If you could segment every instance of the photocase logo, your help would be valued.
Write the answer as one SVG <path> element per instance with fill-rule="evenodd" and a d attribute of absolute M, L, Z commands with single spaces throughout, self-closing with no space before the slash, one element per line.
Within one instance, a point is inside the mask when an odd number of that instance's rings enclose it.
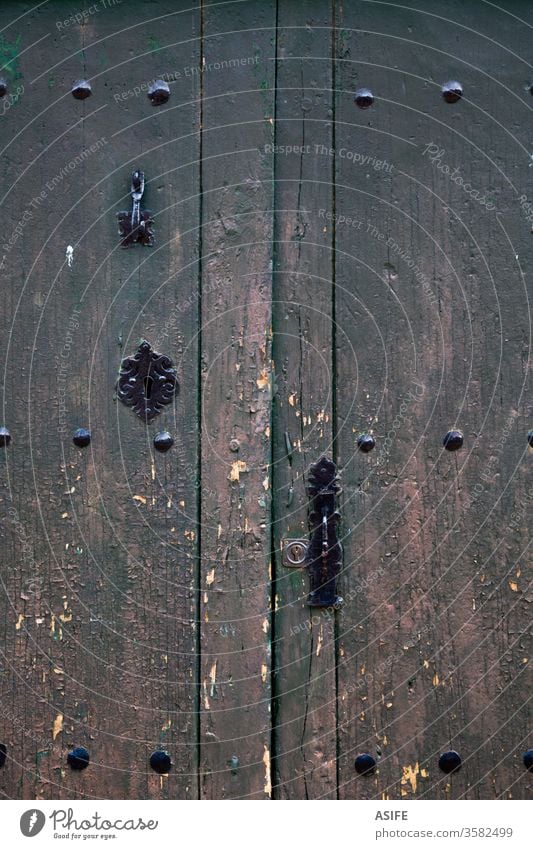
<path fill-rule="evenodd" d="M 27 837 L 33 837 L 40 833 L 44 826 L 46 821 L 45 815 L 42 811 L 35 809 L 27 810 L 21 817 L 20 822 L 20 828 L 23 835 Z"/>

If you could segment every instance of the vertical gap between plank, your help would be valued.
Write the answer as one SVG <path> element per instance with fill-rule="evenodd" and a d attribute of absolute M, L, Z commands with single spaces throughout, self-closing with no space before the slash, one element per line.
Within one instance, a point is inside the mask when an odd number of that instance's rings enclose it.
<path fill-rule="evenodd" d="M 198 211 L 198 284 L 197 311 L 197 457 L 197 468 L 198 482 L 196 498 L 197 529 L 195 594 L 196 636 L 195 644 L 196 656 L 196 683 L 194 699 L 194 709 L 196 713 L 196 748 L 197 798 L 201 800 L 201 683 L 202 665 L 201 624 L 201 594 L 202 518 L 202 353 L 202 318 L 203 224 L 203 120 L 204 86 L 202 70 L 204 57 L 204 0 L 201 0 L 200 7 L 199 58 L 199 138 L 198 150 L 199 166 L 198 172 L 199 178 L 198 192 L 199 196 Z"/>
<path fill-rule="evenodd" d="M 332 218 L 331 271 L 332 275 L 331 298 L 331 306 L 332 326 L 331 330 L 332 410 L 332 457 L 338 468 L 337 431 L 338 424 L 337 411 L 337 389 L 336 314 L 336 154 L 332 158 Z M 334 617 L 334 652 L 335 674 L 335 729 L 336 751 L 336 798 L 339 799 L 340 776 L 339 703 L 339 613 L 335 610 Z M 332 101 L 332 149 L 336 151 L 336 32 L 336 0 L 332 0 L 331 75 Z"/>
<path fill-rule="evenodd" d="M 275 601 L 278 573 L 276 543 L 274 503 L 275 463 L 275 396 L 273 391 L 271 397 L 270 424 L 270 462 L 271 468 L 270 477 L 271 487 L 270 510 L 271 580 L 270 601 L 271 664 L 270 675 L 271 731 L 270 739 L 272 800 L 277 799 L 277 786 L 275 775 L 277 766 L 278 744 L 276 725 L 277 721 L 277 710 L 276 667 L 277 663 Z M 275 384 L 276 352 L 275 348 L 276 290 L 276 188 L 276 156 L 273 152 L 272 157 L 272 264 L 271 309 L 272 338 L 271 343 L 271 362 L 274 367 L 274 373 L 272 376 L 273 388 Z M 276 151 L 277 129 L 277 108 L 279 0 L 276 1 L 274 44 L 273 126 L 273 150 Z"/>

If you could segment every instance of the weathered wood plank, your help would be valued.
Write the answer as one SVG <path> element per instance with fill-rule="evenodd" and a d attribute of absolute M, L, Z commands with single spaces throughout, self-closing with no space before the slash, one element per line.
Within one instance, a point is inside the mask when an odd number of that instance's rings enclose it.
<path fill-rule="evenodd" d="M 176 4 L 161 1 L 157 11 L 168 18 L 152 21 L 147 34 L 141 7 L 131 18 L 128 39 L 123 34 L 123 11 L 118 7 L 96 13 L 82 30 L 75 24 L 60 32 L 52 71 L 46 40 L 36 61 L 30 54 L 21 61 L 28 86 L 21 101 L 21 120 L 27 122 L 46 104 L 55 104 L 39 119 L 38 134 L 43 147 L 65 133 L 31 169 L 16 195 L 17 220 L 40 185 L 53 180 L 82 150 L 101 139 L 101 145 L 50 189 L 35 227 L 24 231 L 24 241 L 9 258 L 27 280 L 25 298 L 15 319 L 8 359 L 10 411 L 15 418 L 17 478 L 12 487 L 20 510 L 31 521 L 39 573 L 43 573 L 43 588 L 18 608 L 25 617 L 16 638 L 31 654 L 16 666 L 32 671 L 33 687 L 20 680 L 12 698 L 26 725 L 38 733 L 40 754 L 33 740 L 24 745 L 22 769 L 13 766 L 23 796 L 126 798 L 196 797 L 196 561 L 197 421 L 189 412 L 196 407 L 197 377 L 196 333 L 199 112 L 197 78 L 180 75 L 168 106 L 155 111 L 146 95 L 146 82 L 158 73 L 199 66 L 200 16 L 194 9 L 179 17 L 179 38 L 169 36 L 169 22 L 177 23 Z M 135 351 L 142 336 L 175 360 L 182 396 L 149 427 L 113 398 L 120 358 Z M 146 205 L 156 212 L 156 247 L 123 251 L 118 245 L 115 211 L 128 206 L 131 171 L 139 166 L 147 175 Z M 56 31 L 55 21 L 64 19 L 65 4 L 51 3 L 33 19 L 32 37 Z M 175 766 L 168 779 L 157 778 L 147 763 L 152 750 L 162 747 L 170 751 Z M 66 767 L 66 753 L 72 745 L 85 745 L 91 753 L 91 767 L 78 775 Z M 162 427 L 171 430 L 177 442 L 168 456 L 154 453 L 151 437 Z M 84 75 L 93 79 L 93 96 L 82 104 L 70 95 L 71 80 Z M 71 433 L 82 424 L 93 432 L 91 447 L 81 450 L 71 444 Z M 17 164 L 32 165 L 35 126 L 19 148 Z M 20 736 L 13 727 L 8 745 L 14 757 L 20 749 Z M 72 268 L 64 264 L 67 243 L 75 246 Z M 28 570 L 7 564 L 24 581 Z M 7 615 L 11 633 L 15 626 L 11 610 Z"/>
<path fill-rule="evenodd" d="M 271 402 L 272 156 L 264 147 L 272 141 L 275 2 L 253 2 L 204 9 L 202 184 L 202 391 L 201 668 L 201 798 L 267 798 L 271 795 L 270 744 L 270 465 Z"/>
<path fill-rule="evenodd" d="M 278 17 L 275 174 L 276 210 L 273 322 L 274 333 L 273 348 L 277 390 L 274 402 L 273 431 L 274 441 L 273 504 L 276 593 L 274 639 L 274 791 L 276 798 L 336 798 L 336 748 L 335 611 L 307 607 L 308 571 L 284 568 L 280 548 L 283 537 L 309 537 L 307 482 L 309 468 L 323 453 L 331 456 L 333 427 L 332 394 L 332 229 L 327 217 L 332 209 L 333 146 L 333 110 L 331 48 L 331 11 L 325 3 L 308 0 L 298 4 L 281 4 Z"/>
<path fill-rule="evenodd" d="M 524 551 L 527 544 L 525 517 L 529 509 L 525 448 L 527 431 L 523 353 L 529 336 L 524 287 L 515 255 L 526 254 L 530 237 L 508 178 L 511 173 L 523 185 L 526 161 L 521 129 L 513 144 L 505 132 L 523 95 L 523 66 L 495 47 L 501 21 L 499 12 L 478 17 L 474 4 L 448 3 L 444 22 L 437 4 L 428 3 L 422 12 L 358 3 L 342 7 L 337 18 L 337 210 L 361 220 L 361 228 L 337 226 L 337 317 L 354 349 L 337 346 L 338 445 L 345 486 L 345 605 L 340 624 L 339 709 L 340 797 L 429 798 L 518 798 L 528 791 L 519 778 L 519 752 L 527 731 L 527 614 Z M 423 154 L 428 143 L 436 143 L 451 174 L 456 167 L 478 196 L 471 196 Z M 437 768 L 439 754 L 452 747 L 461 753 L 464 768 L 450 780 Z M 376 756 L 380 768 L 374 777 L 356 777 L 353 757 L 363 750 Z M 455 425 L 465 432 L 465 447 L 455 455 L 442 450 L 442 436 Z M 377 437 L 376 450 L 366 458 L 355 452 L 356 432 L 371 428 Z M 446 104 L 439 86 L 451 77 L 464 83 L 462 103 Z M 351 96 L 360 84 L 375 90 L 376 103 L 368 112 L 356 109 Z M 490 211 L 475 198 L 493 197 L 498 210 Z M 506 19 L 518 41 L 521 27 Z M 512 529 L 508 521 L 514 510 L 519 516 Z M 377 55 L 387 57 L 377 68 L 373 62 Z"/>

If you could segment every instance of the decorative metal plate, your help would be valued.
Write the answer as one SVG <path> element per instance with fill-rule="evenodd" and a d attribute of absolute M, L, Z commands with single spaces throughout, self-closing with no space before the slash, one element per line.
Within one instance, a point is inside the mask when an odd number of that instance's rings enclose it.
<path fill-rule="evenodd" d="M 126 406 L 130 407 L 143 421 L 150 422 L 160 413 L 164 406 L 172 403 L 178 386 L 175 369 L 169 357 L 155 352 L 147 341 L 142 340 L 135 355 L 126 358 L 122 361 L 117 384 L 117 396 Z"/>
<path fill-rule="evenodd" d="M 342 558 L 342 548 L 338 539 L 337 526 L 340 515 L 336 508 L 336 497 L 341 490 L 336 471 L 336 464 L 330 459 L 324 456 L 311 467 L 309 477 L 309 494 L 312 500 L 312 510 L 309 517 L 311 534 L 306 557 L 306 564 L 310 577 L 310 589 L 308 600 L 309 606 L 337 608 L 342 604 L 342 600 L 336 593 L 336 580 L 340 570 Z"/>

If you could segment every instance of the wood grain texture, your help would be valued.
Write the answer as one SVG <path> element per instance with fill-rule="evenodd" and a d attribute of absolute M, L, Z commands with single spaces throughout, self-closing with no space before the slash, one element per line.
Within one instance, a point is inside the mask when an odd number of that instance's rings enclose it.
<path fill-rule="evenodd" d="M 520 133 L 512 146 L 505 130 L 521 100 L 520 72 L 492 42 L 504 20 L 497 15 L 475 16 L 475 4 L 449 3 L 444 22 L 437 4 L 427 3 L 421 13 L 357 3 L 340 7 L 337 22 L 337 211 L 353 213 L 362 223 L 361 230 L 337 227 L 337 316 L 353 344 L 354 358 L 337 348 L 339 457 L 344 477 L 345 564 L 339 676 L 340 795 L 344 798 L 522 798 L 531 790 L 519 757 L 528 728 L 528 633 L 525 518 L 530 509 L 527 476 L 524 345 L 529 345 L 529 320 L 524 285 L 515 256 L 527 254 L 530 236 L 509 183 L 510 175 L 521 185 L 526 177 Z M 354 453 L 353 427 L 374 430 L 378 447 L 367 459 Z M 450 780 L 437 767 L 439 753 L 454 747 L 463 757 L 462 771 Z M 355 777 L 352 759 L 363 750 L 378 758 L 379 772 L 373 777 Z M 370 111 L 360 111 L 350 102 L 350 93 L 363 84 L 374 90 L 377 101 Z M 460 104 L 445 104 L 439 86 L 451 77 L 463 82 L 465 95 Z M 442 437 L 453 426 L 464 431 L 465 449 L 453 455 L 442 449 Z M 390 174 L 371 162 L 367 168 L 340 154 L 343 147 L 391 164 Z M 437 166 L 438 161 L 458 170 L 479 196 L 470 195 Z M 506 19 L 505 45 L 523 34 L 517 22 Z M 423 150 L 432 142 L 445 152 L 433 163 Z M 478 201 L 483 195 L 493 199 L 497 210 L 490 211 Z M 387 57 L 377 68 L 373 62 L 377 54 Z"/>
<path fill-rule="evenodd" d="M 331 456 L 333 430 L 332 325 L 332 228 L 325 215 L 332 207 L 333 145 L 333 112 L 330 11 L 325 3 L 311 1 L 298 4 L 282 4 L 278 18 L 275 175 L 276 211 L 273 319 L 276 386 L 273 421 L 274 452 L 273 481 L 274 546 L 276 561 L 274 655 L 275 659 L 274 766 L 274 789 L 276 798 L 336 798 L 336 749 L 335 612 L 307 607 L 309 580 L 306 570 L 286 569 L 281 563 L 281 543 L 284 538 L 309 536 L 307 481 L 310 466 L 323 454 Z"/>
<path fill-rule="evenodd" d="M 201 798 L 267 798 L 271 795 L 270 736 L 271 651 L 270 480 L 271 399 L 272 155 L 265 146 L 272 142 L 275 23 L 275 4 L 254 2 L 233 6 L 230 20 L 226 8 L 204 7 L 203 58 L 202 224 L 201 356 L 202 384 L 201 673 Z"/>
<path fill-rule="evenodd" d="M 163 63 L 172 70 L 199 66 L 199 12 L 189 12 L 179 20 L 183 45 L 168 46 L 168 21 L 152 21 L 149 34 L 133 22 L 142 60 L 131 54 L 129 41 L 120 36 L 122 15 L 118 7 L 96 15 L 85 28 L 71 27 L 57 33 L 55 22 L 65 17 L 65 4 L 55 3 L 31 17 L 31 34 L 55 39 L 53 59 L 48 47 L 20 61 L 26 92 L 11 114 L 20 124 L 24 144 L 15 149 L 28 172 L 13 196 L 14 221 L 19 220 L 42 185 L 47 197 L 9 260 L 25 291 L 18 313 L 8 313 L 7 405 L 14 435 L 15 506 L 35 549 L 32 559 L 13 557 L 21 586 L 36 577 L 38 589 L 23 596 L 13 588 L 16 609 L 6 611 L 9 669 L 17 687 L 13 694 L 14 715 L 39 742 L 37 751 L 32 737 L 20 758 L 20 730 L 13 726 L 8 742 L 20 794 L 30 797 L 196 797 L 196 560 L 197 420 L 187 414 L 197 401 L 196 303 L 198 279 L 197 262 L 199 111 L 197 78 L 189 79 L 173 107 L 155 111 L 143 90 L 138 96 L 130 87 L 154 76 Z M 171 356 L 177 366 L 182 396 L 148 428 L 113 396 L 121 357 L 134 352 L 142 336 Z M 115 212 L 128 205 L 131 171 L 143 167 L 147 178 L 146 202 L 155 211 L 157 243 L 153 251 L 120 249 Z M 159 779 L 148 767 L 149 754 L 159 746 L 172 752 L 175 767 L 168 779 Z M 66 767 L 66 754 L 72 745 L 85 745 L 91 753 L 91 767 L 78 775 Z M 163 426 L 177 434 L 175 450 L 164 456 L 154 453 L 152 437 Z M 93 96 L 82 104 L 70 96 L 71 81 L 83 74 L 93 79 Z M 81 450 L 72 446 L 71 435 L 82 424 L 93 431 L 91 447 Z M 174 3 L 160 3 L 158 11 L 176 22 Z M 67 244 L 75 246 L 72 269 L 64 263 Z M 26 687 L 24 670 L 31 670 L 36 686 Z M 36 146 L 46 154 L 32 162 Z M 17 174 L 12 164 L 5 183 Z M 96 150 L 76 161 L 92 144 Z"/>
<path fill-rule="evenodd" d="M 0 796 L 21 799 L 143 798 L 166 799 L 531 799 L 531 776 L 522 765 L 522 752 L 531 746 L 531 452 L 529 256 L 532 236 L 524 201 L 532 202 L 530 131 L 530 14 L 526 3 L 424 0 L 394 4 L 359 0 L 250 0 L 220 3 L 128 0 L 73 20 L 76 4 L 55 0 L 39 6 L 5 0 L 0 38 L 0 66 L 13 100 L 0 99 L 1 257 L 2 422 L 13 434 L 9 448 L 0 448 L 0 742 L 7 746 L 7 762 L 0 770 Z M 341 475 L 342 611 L 308 611 L 306 572 L 283 568 L 281 540 L 308 535 L 307 475 L 322 452 L 335 458 Z M 121 358 L 134 353 L 142 337 L 175 362 L 180 394 L 148 428 L 114 396 Z M 144 206 L 155 214 L 155 247 L 120 250 L 115 213 L 129 206 L 130 176 L 135 167 L 146 171 Z M 171 100 L 156 109 L 147 98 L 148 82 L 161 75 L 170 81 Z M 438 770 L 438 754 L 452 747 L 462 755 L 463 769 L 450 779 Z M 66 755 L 75 744 L 89 748 L 92 765 L 80 774 L 67 768 Z M 162 778 L 149 769 L 149 755 L 158 747 L 171 753 L 173 770 Z M 443 435 L 455 426 L 464 432 L 464 448 L 454 454 L 442 450 Z M 353 759 L 366 751 L 378 760 L 374 776 L 356 776 Z M 440 85 L 457 78 L 465 90 L 460 103 L 445 104 Z M 166 428 L 176 440 L 168 454 L 153 452 L 153 435 Z M 69 91 L 75 79 L 90 78 L 94 93 L 81 103 Z M 92 445 L 79 450 L 70 439 L 80 425 L 92 429 Z M 359 86 L 372 89 L 376 102 L 364 111 L 353 104 Z M 363 431 L 376 437 L 375 451 L 363 455 L 355 446 Z"/>

